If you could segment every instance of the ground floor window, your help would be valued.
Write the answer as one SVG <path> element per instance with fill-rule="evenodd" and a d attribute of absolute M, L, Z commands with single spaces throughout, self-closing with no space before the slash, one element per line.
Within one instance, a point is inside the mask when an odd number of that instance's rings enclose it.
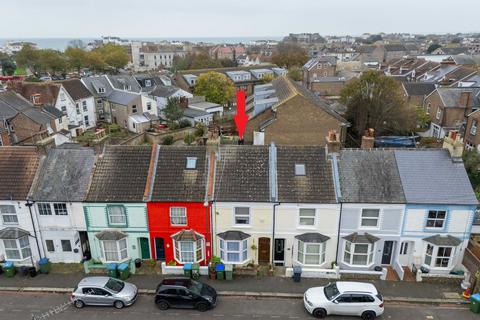
<path fill-rule="evenodd" d="M 116 262 L 124 260 L 128 257 L 127 248 L 127 240 L 128 239 L 124 238 L 116 241 L 114 240 L 102 240 L 101 243 L 103 256 L 106 262 Z"/>
<path fill-rule="evenodd" d="M 25 236 L 18 239 L 4 239 L 3 242 L 5 249 L 5 256 L 6 260 L 23 260 L 31 257 L 31 253 L 30 246 L 28 236 Z"/>
<path fill-rule="evenodd" d="M 452 256 L 454 252 L 454 247 L 449 247 L 435 246 L 431 244 L 427 244 L 427 248 L 426 248 L 424 260 L 424 264 L 429 267 L 446 268 L 450 267 L 452 259 Z"/>
<path fill-rule="evenodd" d="M 320 243 L 311 243 L 305 242 L 298 240 L 298 248 L 297 261 L 302 264 L 315 265 L 322 265 L 325 261 L 326 242 Z"/>
<path fill-rule="evenodd" d="M 374 244 L 357 243 L 353 243 L 349 241 L 345 241 L 344 249 L 343 262 L 347 264 L 358 266 L 367 266 L 373 263 L 373 250 Z"/>
<path fill-rule="evenodd" d="M 175 260 L 181 263 L 190 263 L 199 262 L 204 259 L 204 238 L 201 238 L 194 241 L 178 241 L 174 240 L 174 250 Z"/>
<path fill-rule="evenodd" d="M 220 239 L 220 259 L 226 263 L 241 263 L 247 260 L 248 252 L 248 240 L 237 241 L 233 241 Z"/>

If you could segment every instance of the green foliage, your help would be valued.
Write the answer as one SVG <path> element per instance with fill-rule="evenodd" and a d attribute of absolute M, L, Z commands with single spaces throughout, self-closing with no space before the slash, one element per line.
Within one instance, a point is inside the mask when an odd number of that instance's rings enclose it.
<path fill-rule="evenodd" d="M 174 122 L 179 120 L 183 115 L 184 110 L 183 109 L 180 105 L 180 100 L 177 98 L 168 98 L 167 100 L 167 104 L 163 110 L 162 111 L 165 117 L 168 121 Z"/>
<path fill-rule="evenodd" d="M 5 76 L 11 76 L 15 74 L 16 67 L 15 63 L 11 60 L 10 59 L 6 59 L 1 61 L 2 73 Z"/>
<path fill-rule="evenodd" d="M 29 76 L 25 78 L 24 81 L 25 82 L 40 82 L 42 81 L 37 78 L 38 77 L 31 76 Z"/>
<path fill-rule="evenodd" d="M 110 67 L 115 69 L 119 69 L 124 67 L 129 61 L 129 57 L 124 47 L 112 43 L 108 43 L 97 48 L 92 51 L 97 52 L 100 56 L 105 64 Z"/>
<path fill-rule="evenodd" d="M 420 148 L 441 148 L 441 140 L 438 139 L 434 137 L 424 137 L 420 138 L 418 146 Z"/>
<path fill-rule="evenodd" d="M 181 120 L 180 120 L 178 124 L 179 126 L 179 128 L 184 128 L 191 127 L 191 125 L 190 121 L 189 121 L 185 119 Z"/>
<path fill-rule="evenodd" d="M 424 130 L 429 128 L 431 121 L 429 114 L 422 108 L 424 107 L 416 107 L 416 113 L 417 125 L 417 129 L 420 131 L 424 131 Z"/>
<path fill-rule="evenodd" d="M 74 39 L 69 42 L 68 47 L 81 49 L 85 49 L 86 47 L 85 43 L 80 39 Z"/>
<path fill-rule="evenodd" d="M 117 133 L 121 131 L 121 127 L 117 124 L 113 124 L 115 123 L 108 125 L 108 132 L 111 133 Z"/>
<path fill-rule="evenodd" d="M 427 49 L 427 53 L 431 53 L 437 49 L 443 47 L 439 44 L 435 43 L 436 44 L 431 44 Z"/>
<path fill-rule="evenodd" d="M 212 256 L 210 262 L 210 264 L 214 265 L 214 266 L 218 264 L 221 264 L 221 260 L 220 258 L 216 256 Z"/>
<path fill-rule="evenodd" d="M 179 70 L 202 69 L 215 68 L 228 67 L 233 65 L 233 61 L 229 62 L 225 60 L 218 60 L 214 59 L 209 56 L 208 52 L 202 52 L 194 54 L 188 54 L 183 57 L 174 57 L 173 66 L 173 70 Z"/>
<path fill-rule="evenodd" d="M 346 116 L 351 123 L 353 132 L 359 136 L 363 135 L 363 131 L 369 128 L 374 128 L 377 135 L 392 134 L 403 134 L 412 132 L 416 126 L 416 112 L 414 108 L 406 104 L 400 84 L 394 79 L 374 70 L 371 70 L 363 73 L 361 77 L 350 81 L 344 88 L 341 93 L 341 102 L 347 106 Z"/>
<path fill-rule="evenodd" d="M 176 266 L 176 262 L 174 260 L 170 260 L 167 264 L 167 266 Z"/>
<path fill-rule="evenodd" d="M 205 133 L 206 129 L 205 126 L 199 123 L 196 126 L 196 128 L 194 134 L 195 137 L 202 137 Z"/>
<path fill-rule="evenodd" d="M 76 141 L 85 145 L 90 146 L 93 144 L 93 140 L 96 138 L 95 134 L 91 131 L 86 131 L 81 135 L 76 137 L 75 139 Z"/>
<path fill-rule="evenodd" d="M 209 71 L 211 72 L 202 73 L 197 79 L 195 87 L 195 95 L 205 96 L 207 101 L 224 105 L 233 100 L 235 93 L 235 87 L 232 81 L 228 79 L 226 75 L 213 71 Z"/>
<path fill-rule="evenodd" d="M 301 81 L 302 79 L 302 70 L 297 66 L 292 66 L 288 71 L 288 77 L 294 81 Z"/>
<path fill-rule="evenodd" d="M 287 43 L 282 42 L 278 44 L 276 50 L 272 56 L 272 62 L 278 65 L 278 66 L 285 67 L 289 69 L 294 66 L 303 66 L 308 60 L 308 56 L 306 51 L 301 47 L 295 44 Z"/>
<path fill-rule="evenodd" d="M 475 193 L 479 199 L 480 191 L 480 155 L 474 150 L 470 151 L 465 151 L 463 157 L 464 165 Z"/>
<path fill-rule="evenodd" d="M 174 141 L 174 139 L 172 135 L 167 135 L 169 136 L 165 136 L 162 140 L 162 145 L 172 145 Z"/>
<path fill-rule="evenodd" d="M 274 79 L 274 78 L 273 74 L 265 74 L 262 79 L 262 82 L 266 84 L 267 83 L 269 83 L 273 81 Z"/>
<path fill-rule="evenodd" d="M 70 68 L 74 69 L 78 72 L 80 72 L 80 70 L 88 65 L 88 53 L 84 50 L 81 48 L 72 47 L 68 47 L 65 51 L 65 55 L 68 61 L 68 64 Z"/>
<path fill-rule="evenodd" d="M 35 48 L 30 45 L 26 44 L 22 48 L 16 55 L 16 57 L 15 57 L 17 65 L 22 67 L 35 69 L 33 68 L 39 64 L 39 56 L 38 52 Z"/>
<path fill-rule="evenodd" d="M 185 134 L 185 135 L 183 140 L 185 144 L 190 145 L 195 141 L 194 136 L 189 133 Z"/>

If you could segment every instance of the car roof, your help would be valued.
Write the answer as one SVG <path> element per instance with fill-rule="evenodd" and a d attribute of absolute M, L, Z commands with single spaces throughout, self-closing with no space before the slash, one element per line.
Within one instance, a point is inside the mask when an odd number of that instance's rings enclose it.
<path fill-rule="evenodd" d="M 109 277 L 101 276 L 97 276 L 95 277 L 88 277 L 84 278 L 79 282 L 78 286 L 83 286 L 81 287 L 89 286 L 104 287 L 107 282 L 110 278 Z"/>
<path fill-rule="evenodd" d="M 365 293 L 378 294 L 378 292 L 376 288 L 373 284 L 369 283 L 360 282 L 356 282 L 338 281 L 340 282 L 336 282 L 336 284 L 337 288 L 340 293 L 351 292 L 361 292 Z"/>
<path fill-rule="evenodd" d="M 163 279 L 160 285 L 161 286 L 190 286 L 191 282 L 191 279 L 189 278 L 184 278 L 178 277 L 180 278 L 167 278 Z"/>

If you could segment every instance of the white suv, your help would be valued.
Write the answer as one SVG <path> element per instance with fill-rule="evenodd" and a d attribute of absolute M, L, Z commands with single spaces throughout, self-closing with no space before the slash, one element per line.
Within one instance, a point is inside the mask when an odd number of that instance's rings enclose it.
<path fill-rule="evenodd" d="M 331 283 L 324 287 L 316 287 L 308 289 L 304 295 L 304 304 L 307 311 L 317 318 L 323 318 L 328 315 L 343 315 L 360 316 L 364 320 L 372 320 L 376 317 L 383 314 L 384 310 L 384 305 L 382 297 L 373 284 L 357 282 L 338 282 Z"/>

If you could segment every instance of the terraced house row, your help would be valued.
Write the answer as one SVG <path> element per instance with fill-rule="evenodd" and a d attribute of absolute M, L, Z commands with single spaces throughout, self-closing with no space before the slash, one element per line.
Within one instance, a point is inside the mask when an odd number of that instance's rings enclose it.
<path fill-rule="evenodd" d="M 462 144 L 454 134 L 445 139 L 444 149 L 342 149 L 334 132 L 327 137 L 327 147 L 305 146 L 232 146 L 208 147 L 140 146 L 107 146 L 102 154 L 95 155 L 92 149 L 66 145 L 41 155 L 32 147 L 0 147 L 0 253 L 2 260 L 10 260 L 19 265 L 30 265 L 44 256 L 55 262 L 77 262 L 91 258 L 102 263 L 152 259 L 181 264 L 197 262 L 204 266 L 215 255 L 226 263 L 242 266 L 251 263 L 287 266 L 300 265 L 309 270 L 331 269 L 334 263 L 342 270 L 373 270 L 377 267 L 391 267 L 402 278 L 407 270 L 423 267 L 434 273 L 446 273 L 459 268 L 471 232 L 476 209 L 478 204 L 461 160 Z"/>

